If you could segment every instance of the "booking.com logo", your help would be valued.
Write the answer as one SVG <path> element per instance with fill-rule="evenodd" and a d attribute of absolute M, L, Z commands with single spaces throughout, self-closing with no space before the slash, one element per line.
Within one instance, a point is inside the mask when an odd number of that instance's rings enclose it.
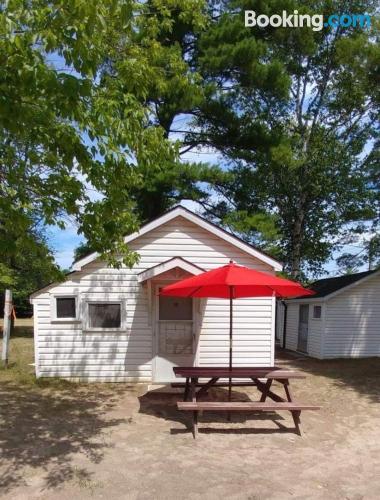
<path fill-rule="evenodd" d="M 327 17 L 325 22 L 323 14 L 299 14 L 297 10 L 290 14 L 283 10 L 281 14 L 274 14 L 270 16 L 264 14 L 256 15 L 256 12 L 252 10 L 245 10 L 245 27 L 265 27 L 269 25 L 273 27 L 287 27 L 291 28 L 306 27 L 310 27 L 315 31 L 320 31 L 325 27 L 337 28 L 341 27 L 345 28 L 352 27 L 370 28 L 371 24 L 371 17 L 367 14 L 350 14 L 346 13 L 340 14 L 334 14 Z"/>

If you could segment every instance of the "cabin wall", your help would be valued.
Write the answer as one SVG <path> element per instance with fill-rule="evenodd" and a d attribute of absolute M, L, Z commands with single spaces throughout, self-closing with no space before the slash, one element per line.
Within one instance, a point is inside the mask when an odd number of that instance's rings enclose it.
<path fill-rule="evenodd" d="M 324 358 L 349 357 L 357 357 L 380 356 L 380 275 L 378 274 L 366 280 L 330 299 L 327 303 L 326 324 L 323 354 Z"/>
<path fill-rule="evenodd" d="M 276 312 L 275 333 L 275 338 L 278 344 L 282 347 L 283 345 L 283 333 L 284 329 L 285 311 L 285 307 L 282 302 L 281 300 L 277 300 L 276 303 Z"/>
<path fill-rule="evenodd" d="M 121 381 L 152 381 L 154 351 L 152 337 L 152 320 L 150 316 L 147 287 L 138 283 L 136 275 L 149 268 L 176 256 L 180 256 L 207 270 L 226 264 L 231 259 L 242 265 L 273 273 L 273 268 L 181 217 L 177 218 L 132 241 L 129 247 L 140 254 L 140 262 L 132 268 L 113 269 L 98 261 L 94 261 L 81 270 L 68 276 L 65 282 L 42 292 L 34 298 L 36 370 L 37 376 L 57 376 L 90 380 Z M 273 298 L 237 299 L 234 304 L 234 365 L 254 364 L 261 366 L 273 364 L 274 352 L 274 325 L 275 303 Z M 55 323 L 51 321 L 51 296 L 58 293 L 77 294 L 81 303 L 87 300 L 124 300 L 126 305 L 126 323 L 124 331 L 106 332 L 88 332 L 83 329 L 83 316 L 76 322 Z M 209 299 L 202 302 L 201 313 L 199 320 L 198 365 L 228 365 L 229 304 L 226 300 Z"/>
<path fill-rule="evenodd" d="M 325 306 L 320 302 L 318 303 L 309 303 L 309 320 L 308 324 L 309 328 L 308 333 L 307 354 L 312 357 L 322 359 L 323 328 L 324 324 Z M 287 309 L 286 344 L 286 348 L 290 350 L 297 351 L 298 347 L 299 310 L 300 303 L 287 302 Z M 319 319 L 313 319 L 313 305 L 322 305 L 322 317 Z M 302 304 L 307 304 L 307 302 L 302 302 Z"/>
<path fill-rule="evenodd" d="M 297 350 L 298 331 L 299 308 L 298 304 L 293 304 L 289 303 L 287 306 L 287 311 L 286 334 L 286 344 L 284 348 L 292 350 Z"/>
<path fill-rule="evenodd" d="M 307 355 L 320 359 L 322 358 L 323 330 L 325 313 L 326 312 L 325 305 L 318 303 L 311 303 L 309 310 L 309 325 L 308 344 L 308 348 Z M 322 305 L 322 317 L 317 319 L 313 319 L 313 305 Z"/>

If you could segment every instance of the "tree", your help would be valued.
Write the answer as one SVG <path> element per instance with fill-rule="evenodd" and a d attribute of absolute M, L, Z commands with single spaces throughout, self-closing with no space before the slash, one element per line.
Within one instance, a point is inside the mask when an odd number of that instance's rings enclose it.
<path fill-rule="evenodd" d="M 354 253 L 346 252 L 339 256 L 336 261 L 340 271 L 345 274 L 356 272 L 364 265 L 370 270 L 375 269 L 380 266 L 380 235 L 375 235 L 360 245 L 357 245 L 359 249 Z"/>
<path fill-rule="evenodd" d="M 287 270 L 296 279 L 306 272 L 318 273 L 344 234 L 355 229 L 365 221 L 377 221 L 379 216 L 379 191 L 374 182 L 375 175 L 376 138 L 378 133 L 379 105 L 378 64 L 380 48 L 376 41 L 375 27 L 370 31 L 359 27 L 313 30 L 307 27 L 294 29 L 265 27 L 245 28 L 243 10 L 247 8 L 270 15 L 297 9 L 300 14 L 321 12 L 320 2 L 292 1 L 219 1 L 212 15 L 214 21 L 198 42 L 198 60 L 202 75 L 213 88 L 196 122 L 199 129 L 187 138 L 195 143 L 211 145 L 224 154 L 230 166 L 230 173 L 218 187 L 221 198 L 212 212 L 249 240 L 258 240 L 259 244 L 276 246 Z M 350 14 L 373 13 L 377 4 L 369 0 L 350 2 Z M 342 11 L 341 2 L 330 0 L 322 5 L 325 16 Z"/>
<path fill-rule="evenodd" d="M 136 230 L 139 222 L 136 204 L 130 194 L 143 183 L 141 172 L 158 171 L 175 162 L 178 156 L 176 149 L 165 137 L 165 130 L 150 121 L 150 107 L 145 99 L 148 87 L 157 76 L 150 68 L 135 38 L 141 4 L 126 0 L 78 0 L 47 2 L 41 0 L 15 1 L 0 6 L 0 60 L 2 69 L 0 77 L 0 222 L 2 235 L 10 235 L 15 227 L 21 232 L 31 218 L 50 224 L 65 225 L 65 217 L 71 217 L 93 248 L 115 265 L 119 265 L 118 255 L 122 255 L 124 264 L 131 265 L 138 257 L 124 245 L 124 235 Z M 125 89 L 120 79 L 102 78 L 100 83 L 101 70 L 116 49 L 112 44 L 112 35 L 116 32 L 122 33 L 129 55 L 117 64 L 116 71 L 128 74 L 130 86 Z M 97 198 L 90 197 L 91 189 L 97 192 Z"/>
<path fill-rule="evenodd" d="M 75 262 L 83 258 L 93 252 L 93 251 L 88 242 L 86 242 L 79 244 L 74 250 L 74 254 L 73 258 Z"/>
<path fill-rule="evenodd" d="M 362 259 L 356 255 L 348 253 L 344 253 L 338 257 L 336 261 L 340 272 L 343 275 L 356 273 L 359 271 L 359 267 L 363 264 L 363 259 Z"/>
<path fill-rule="evenodd" d="M 16 310 L 18 316 L 30 311 L 29 296 L 32 292 L 53 281 L 59 281 L 63 279 L 63 273 L 56 264 L 52 253 L 47 244 L 42 230 L 37 227 L 33 220 L 29 220 L 28 227 L 23 227 L 21 232 L 18 232 L 18 225 L 13 228 L 12 234 L 8 233 L 5 235 L 0 229 L 0 237 L 2 242 L 10 240 L 10 235 L 12 238 L 12 245 L 0 245 L 0 294 L 3 295 L 5 288 L 13 288 L 13 300 Z"/>
<path fill-rule="evenodd" d="M 175 119 L 180 119 L 182 124 L 199 108 L 205 97 L 205 91 L 202 78 L 194 66 L 194 52 L 199 34 L 206 28 L 208 21 L 205 0 L 150 0 L 140 5 L 140 14 L 137 18 L 136 24 L 137 28 L 132 36 L 133 53 L 145 71 L 145 90 L 141 101 L 149 108 L 149 122 L 151 126 L 161 128 L 166 139 L 173 141 L 180 156 L 188 150 L 179 126 Z M 199 201 L 206 199 L 208 195 L 207 191 L 201 183 L 212 183 L 218 173 L 218 169 L 202 164 L 170 159 L 164 163 L 153 165 L 137 164 L 136 171 L 142 180 L 130 193 L 131 198 L 136 205 L 136 210 L 141 221 L 146 222 L 160 215 L 184 199 Z M 131 56 L 131 40 L 115 28 L 112 32 L 112 45 L 116 48 L 109 53 L 106 64 L 102 68 L 101 83 L 106 89 L 109 81 L 118 82 L 124 92 L 133 93 L 137 83 L 129 70 L 129 60 Z"/>

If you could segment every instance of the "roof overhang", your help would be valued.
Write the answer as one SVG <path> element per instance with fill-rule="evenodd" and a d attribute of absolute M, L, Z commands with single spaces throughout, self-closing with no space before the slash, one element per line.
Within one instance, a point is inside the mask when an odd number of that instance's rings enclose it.
<path fill-rule="evenodd" d="M 276 271 L 281 271 L 283 267 L 281 263 L 235 236 L 187 209 L 183 207 L 179 206 L 141 227 L 139 231 L 125 237 L 124 242 L 128 243 L 164 224 L 180 216 L 211 233 L 234 246 L 272 267 Z M 75 271 L 79 271 L 85 266 L 98 258 L 99 254 L 95 252 L 75 262 L 71 268 Z"/>
<path fill-rule="evenodd" d="M 329 294 L 322 297 L 312 297 L 314 296 L 296 298 L 292 299 L 288 299 L 284 302 L 291 304 L 297 303 L 314 302 L 314 303 L 319 302 L 326 302 L 331 299 L 344 292 L 348 291 L 353 288 L 362 284 L 376 276 L 380 275 L 380 269 L 372 273 L 367 275 L 360 279 Z"/>
<path fill-rule="evenodd" d="M 330 296 L 322 297 L 318 297 L 314 298 L 313 296 L 307 296 L 300 298 L 296 298 L 284 299 L 285 304 L 296 304 L 301 303 L 299 304 L 312 302 L 315 303 L 322 303 L 326 301 L 326 299 L 330 298 Z"/>
<path fill-rule="evenodd" d="M 173 269 L 178 268 L 189 273 L 193 275 L 197 275 L 202 273 L 206 271 L 199 267 L 180 257 L 175 257 L 171 259 L 150 268 L 138 274 L 137 277 L 138 282 L 142 283 L 148 280 L 153 279 Z"/>

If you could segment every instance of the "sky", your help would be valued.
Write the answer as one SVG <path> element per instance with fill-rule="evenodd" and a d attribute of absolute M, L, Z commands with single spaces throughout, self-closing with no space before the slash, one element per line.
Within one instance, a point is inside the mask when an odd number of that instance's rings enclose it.
<path fill-rule="evenodd" d="M 54 254 L 57 264 L 63 269 L 70 269 L 73 259 L 74 250 L 80 243 L 84 242 L 84 238 L 77 234 L 77 229 L 73 224 L 69 224 L 64 230 L 54 226 L 49 226 L 47 229 L 46 234 L 48 242 Z"/>

